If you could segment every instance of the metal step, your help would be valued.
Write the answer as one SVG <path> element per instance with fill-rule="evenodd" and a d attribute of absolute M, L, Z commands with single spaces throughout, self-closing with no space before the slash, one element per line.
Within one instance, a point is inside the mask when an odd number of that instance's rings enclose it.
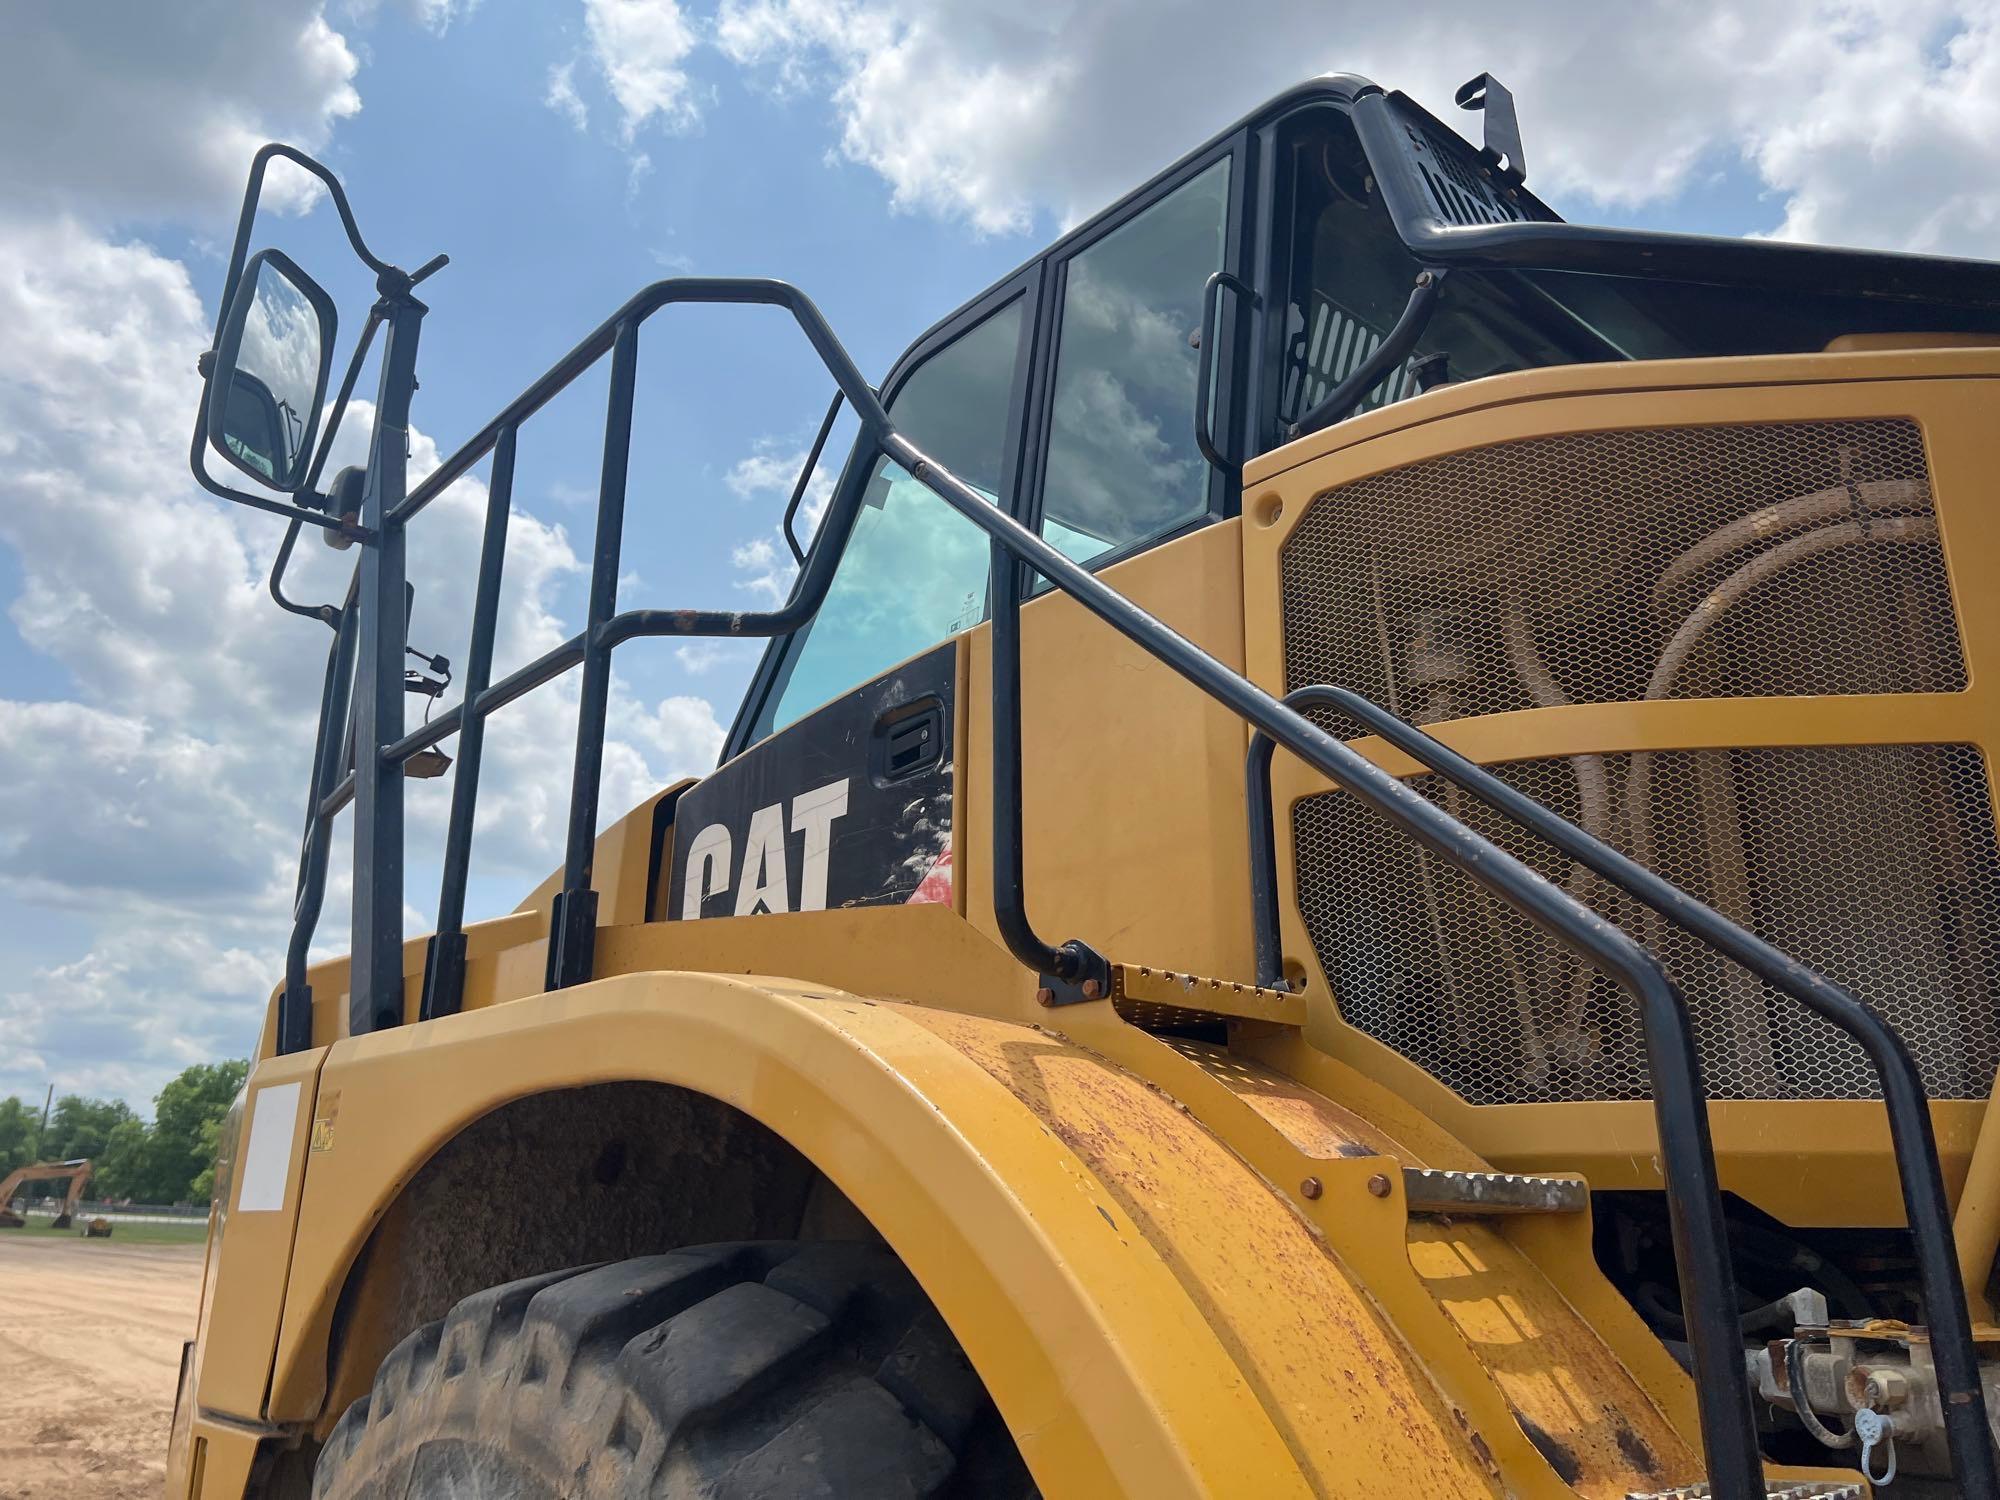
<path fill-rule="evenodd" d="M 1780 1482 L 1766 1490 L 1766 1500 L 1866 1500 L 1864 1487 L 1858 1482 L 1816 1480 L 1812 1481 Z M 1706 1481 L 1692 1485 L 1657 1491 L 1628 1492 L 1626 1500 L 1711 1500 L 1712 1490 Z"/>
<path fill-rule="evenodd" d="M 1583 1179 L 1484 1172 L 1450 1171 L 1405 1167 L 1403 1177 L 1408 1209 L 1412 1214 L 1482 1216 L 1519 1214 L 1580 1212 L 1588 1206 L 1589 1188 Z"/>

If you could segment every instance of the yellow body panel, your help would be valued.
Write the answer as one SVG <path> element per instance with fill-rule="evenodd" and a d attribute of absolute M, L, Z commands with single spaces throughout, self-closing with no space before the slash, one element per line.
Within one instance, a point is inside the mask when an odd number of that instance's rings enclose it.
<path fill-rule="evenodd" d="M 1241 774 L 1245 740 L 1242 722 L 1062 595 L 1045 595 L 1024 606 L 1021 624 L 1025 886 L 1036 927 L 1084 940 L 1103 953 L 1159 968 L 1246 980 L 1252 977 L 1247 895 L 1249 878 Z M 1213 526 L 1104 570 L 1106 581 L 1226 664 L 1241 671 L 1243 614 L 1236 523 Z M 970 631 L 970 670 L 962 674 L 958 698 L 964 716 L 956 868 L 968 920 L 998 940 L 992 917 L 990 630 Z"/>
<path fill-rule="evenodd" d="M 1472 1236 L 1506 1272 L 1481 1292 L 1518 1325 L 1516 1359 L 1549 1372 L 1545 1389 L 1495 1379 L 1468 1339 L 1492 1340 L 1467 1292 L 1412 1263 L 1399 1191 L 1378 1198 L 1367 1179 L 1396 1163 L 1476 1164 L 1417 1122 L 1396 1138 L 1312 1089 L 1219 1051 L 1165 1045 L 1095 1005 L 1053 1015 L 1035 1006 L 1029 978 L 946 907 L 652 924 L 601 932 L 603 980 L 573 991 L 475 1006 L 459 1017 L 336 1043 L 321 1066 L 292 1267 L 240 1262 L 223 1225 L 222 1253 L 245 1282 L 286 1289 L 269 1397 L 247 1411 L 204 1414 L 295 1429 L 327 1421 L 327 1340 L 333 1312 L 363 1246 L 424 1160 L 467 1123 L 514 1096 L 607 1080 L 649 1078 L 699 1089 L 758 1118 L 807 1154 L 905 1258 L 967 1347 L 1049 1494 L 1287 1493 L 1571 1493 L 1514 1418 L 1526 1413 L 1574 1464 L 1580 1492 L 1614 1497 L 1648 1481 L 1691 1478 L 1684 1381 L 1633 1377 L 1668 1360 L 1607 1289 L 1596 1326 L 1548 1271 L 1493 1230 Z M 830 975 L 877 973 L 905 1003 L 857 1000 L 830 984 L 659 972 L 653 965 L 694 956 L 720 969 L 754 946 Z M 1589 1264 L 1581 1218 L 1548 1263 L 1568 1276 Z M 1551 1403 L 1553 1389 L 1591 1397 Z"/>
<path fill-rule="evenodd" d="M 199 1408 L 254 1417 L 259 1414 L 269 1376 L 298 1217 L 300 1190 L 318 1073 L 326 1055 L 322 1048 L 260 1062 L 246 1092 L 243 1126 L 245 1142 L 251 1140 L 260 1102 L 274 1090 L 296 1090 L 290 1132 L 284 1155 L 281 1206 L 246 1211 L 240 1201 L 246 1185 L 254 1187 L 241 1145 L 228 1195 L 217 1207 L 211 1233 L 218 1248 L 205 1286 L 197 1340 L 200 1356 L 195 1388 Z M 228 1338 L 210 1338 L 211 1329 L 231 1329 Z"/>
<path fill-rule="evenodd" d="M 412 1167 L 470 1119 L 519 1092 L 641 1076 L 707 1089 L 806 1149 L 916 1272 L 980 1368 L 1047 1493 L 1490 1494 L 1490 1480 L 1421 1371 L 1300 1218 L 1197 1123 L 1094 1053 L 1019 1025 L 865 1000 L 784 981 L 641 973 L 338 1045 L 327 1059 L 320 1092 L 341 1098 L 330 1145 L 312 1154 L 269 1414 L 274 1422 L 311 1418 L 323 1392 L 325 1327 L 348 1264 Z M 1227 1251 L 1241 1234 L 1272 1252 L 1254 1265 L 1233 1264 Z"/>
<path fill-rule="evenodd" d="M 1453 387 L 1351 420 L 1259 459 L 1246 473 L 1243 540 L 1248 676 L 1274 692 L 1285 688 L 1279 597 L 1279 551 L 1315 496 L 1342 484 L 1441 454 L 1552 434 L 1614 429 L 1898 416 L 1921 424 L 1964 648 L 1969 684 L 1963 693 L 1677 700 L 1550 707 L 1455 720 L 1435 726 L 1436 737 L 1478 762 L 1492 763 L 1594 752 L 1825 744 L 1970 743 L 1991 755 L 2000 738 L 2000 593 L 1974 584 L 2000 567 L 1989 513 L 1995 454 L 1991 425 L 2000 352 L 1970 348 L 1581 367 L 1527 372 Z M 1273 781 L 1284 955 L 1311 977 L 1310 1041 L 1391 1086 L 1497 1166 L 1520 1171 L 1579 1170 L 1598 1188 L 1658 1186 L 1651 1107 L 1642 1101 L 1473 1106 L 1391 1050 L 1343 1023 L 1300 918 L 1290 853 L 1290 806 L 1327 785 L 1288 757 L 1278 757 Z M 1871 1101 L 1729 1101 L 1714 1103 L 1711 1117 L 1723 1185 L 1793 1225 L 1898 1225 L 1903 1216 L 1881 1104 Z M 1937 1101 L 1932 1111 L 1949 1187 L 1963 1184 L 1987 1107 L 1985 1100 Z M 1417 767 L 1371 737 L 1355 747 L 1399 775 Z M 2000 1189 L 1980 1197 L 1985 1217 L 2000 1222 Z"/>

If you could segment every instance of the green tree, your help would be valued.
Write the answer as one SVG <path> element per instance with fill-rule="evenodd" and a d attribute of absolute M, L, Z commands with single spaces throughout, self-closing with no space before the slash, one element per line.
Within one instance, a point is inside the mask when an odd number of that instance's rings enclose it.
<path fill-rule="evenodd" d="M 39 1111 L 32 1109 L 16 1096 L 0 1100 L 0 1178 L 34 1159 Z"/>
<path fill-rule="evenodd" d="M 163 1202 L 195 1201 L 195 1180 L 213 1162 L 215 1130 L 242 1086 L 249 1067 L 246 1059 L 191 1066 L 163 1087 L 155 1100 L 148 1182 Z"/>
<path fill-rule="evenodd" d="M 213 1198 L 216 1153 L 218 1149 L 224 1117 L 219 1115 L 202 1126 L 201 1149 L 203 1157 L 207 1164 L 191 1183 L 190 1199 L 197 1203 L 209 1201 Z"/>
<path fill-rule="evenodd" d="M 46 1159 L 63 1160 L 89 1158 L 94 1161 L 102 1155 L 113 1129 L 121 1123 L 137 1119 L 132 1110 L 122 1100 L 95 1100 L 67 1094 L 56 1102 L 44 1141 L 43 1152 Z"/>
<path fill-rule="evenodd" d="M 93 1196 L 108 1199 L 136 1199 L 144 1201 L 151 1197 L 153 1167 L 152 1152 L 153 1138 L 150 1125 L 130 1115 L 113 1127 L 99 1158 L 93 1184 Z"/>

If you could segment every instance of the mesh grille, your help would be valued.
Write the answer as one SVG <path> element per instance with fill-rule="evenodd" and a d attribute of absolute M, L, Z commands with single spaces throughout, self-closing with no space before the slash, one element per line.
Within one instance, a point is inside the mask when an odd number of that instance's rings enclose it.
<path fill-rule="evenodd" d="M 1966 680 L 1918 426 L 1904 419 L 1620 430 L 1534 439 L 1447 455 L 1361 480 L 1316 497 L 1281 552 L 1287 687 L 1324 681 L 1349 686 L 1420 723 L 1554 704 L 1738 696 L 1957 691 Z M 1356 728 L 1322 713 L 1326 726 L 1349 736 Z"/>
<path fill-rule="evenodd" d="M 1612 843 L 1882 1010 L 1912 1049 L 1933 1098 L 1986 1098 L 2000 1051 L 2000 868 L 1983 757 L 1970 745 L 1906 745 L 1605 755 L 1531 761 L 1493 768 L 1516 787 Z M 1296 803 L 1292 823 L 1304 920 L 1343 1017 L 1477 1104 L 1645 1098 L 1643 1048 L 1630 1001 L 1610 982 L 1345 794 L 1331 791 Z M 1690 1004 L 1711 1097 L 1773 1099 L 1873 1097 L 1877 1089 L 1861 1050 L 1841 1033 L 1686 936 L 1637 910 L 1546 846 L 1426 775 L 1410 784 L 1625 927 L 1660 956 Z"/>
<path fill-rule="evenodd" d="M 1313 313 L 1295 345 L 1295 363 L 1288 362 L 1286 399 L 1282 410 L 1295 414 L 1305 412 L 1329 395 L 1338 384 L 1361 365 L 1383 344 L 1383 334 L 1314 287 L 1309 294 Z M 1356 412 L 1396 402 L 1416 393 L 1415 366 L 1418 358 L 1412 355 L 1356 401 Z"/>
<path fill-rule="evenodd" d="M 1518 207 L 1504 199 L 1474 165 L 1477 160 L 1463 146 L 1447 143 L 1434 132 L 1411 127 L 1408 134 L 1416 146 L 1415 163 L 1445 220 L 1461 226 L 1515 221 L 1527 217 Z"/>

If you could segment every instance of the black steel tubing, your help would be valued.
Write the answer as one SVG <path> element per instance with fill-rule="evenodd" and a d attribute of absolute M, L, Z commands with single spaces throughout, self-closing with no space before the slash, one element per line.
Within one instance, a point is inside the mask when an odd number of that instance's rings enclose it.
<path fill-rule="evenodd" d="M 1246 759 L 1246 800 L 1252 904 L 1254 979 L 1261 987 L 1282 988 L 1289 984 L 1283 970 L 1271 781 L 1271 766 L 1275 742 L 1261 731 L 1253 735 Z M 1299 694 L 1291 694 L 1283 701 L 1298 707 Z"/>
<path fill-rule="evenodd" d="M 549 988 L 558 988 L 586 982 L 591 977 L 596 901 L 591 886 L 608 701 L 611 648 L 599 638 L 599 629 L 615 615 L 627 486 L 638 342 L 637 320 L 619 326 L 614 342 L 587 615 L 563 885 L 552 915 L 549 957 Z"/>
<path fill-rule="evenodd" d="M 1194 433 L 1198 449 L 1210 465 L 1232 480 L 1238 477 L 1238 467 L 1214 444 L 1211 416 L 1211 391 L 1215 378 L 1215 347 L 1218 337 L 1214 326 L 1218 290 L 1225 285 L 1255 307 L 1258 299 L 1253 289 L 1240 278 L 1224 270 L 1217 270 L 1208 277 L 1204 285 L 1200 323 L 1198 327 L 1200 343 L 1195 394 Z"/>
<path fill-rule="evenodd" d="M 1896 1030 L 1852 993 L 1799 962 L 1431 736 L 1350 689 L 1324 685 L 1302 688 L 1287 696 L 1287 704 L 1335 707 L 1399 749 L 1618 887 L 1845 1032 L 1866 1050 L 1882 1088 L 1906 1211 L 1916 1252 L 1955 1477 L 1963 1493 L 2000 1495 L 2000 1473 L 1986 1416 L 1965 1292 L 1950 1229 L 1952 1218 L 1921 1073 Z M 1261 885 L 1268 863 L 1272 884 L 1253 897 L 1261 970 L 1266 946 L 1276 948 L 1275 859 L 1258 864 L 1256 829 L 1263 827 L 1266 852 L 1271 845 L 1270 741 L 1262 741 L 1260 776 L 1253 743 L 1251 782 L 1263 788 L 1251 804 L 1253 879 Z"/>
<path fill-rule="evenodd" d="M 806 549 L 798 541 L 794 528 L 794 521 L 831 431 L 843 400 L 842 394 L 837 390 L 829 405 L 797 478 L 782 519 L 781 530 L 796 562 L 801 564 L 805 561 Z"/>
<path fill-rule="evenodd" d="M 384 763 L 399 763 L 459 731 L 469 712 L 471 717 L 483 718 L 567 671 L 583 659 L 586 636 L 578 634 L 511 673 L 476 696 L 464 699 L 383 750 Z"/>
<path fill-rule="evenodd" d="M 688 278 L 661 280 L 642 289 L 561 358 L 419 484 L 390 515 L 391 521 L 405 521 L 431 502 L 491 450 L 503 428 L 519 426 L 611 348 L 622 324 L 639 325 L 663 307 L 682 303 L 779 306 L 789 310 L 843 394 L 875 436 L 888 429 L 887 414 L 811 299 L 789 283 L 765 278 Z"/>
<path fill-rule="evenodd" d="M 301 488 L 308 492 L 316 490 L 340 424 L 344 417 L 367 352 L 384 318 L 384 305 L 379 301 L 371 306 L 351 356 L 333 405 L 317 451 Z"/>
<path fill-rule="evenodd" d="M 350 768 L 331 789 L 320 804 L 320 817 L 330 819 L 346 808 L 355 798 L 355 773 Z"/>
<path fill-rule="evenodd" d="M 305 1050 L 311 1046 L 312 996 L 307 977 L 307 957 L 323 906 L 329 856 L 330 813 L 324 808 L 329 789 L 344 754 L 359 623 L 353 608 L 355 589 L 353 583 L 330 646 L 313 765 L 291 933 L 288 941 L 284 987 L 280 997 L 276 1041 L 280 1055 Z"/>
<path fill-rule="evenodd" d="M 485 715 L 476 712 L 467 717 L 459 743 L 444 848 L 436 929 L 428 946 L 419 1016 L 422 1020 L 459 1011 L 462 1001 L 465 951 L 464 912 L 485 729 Z M 518 435 L 511 427 L 503 431 L 494 451 L 461 702 L 477 701 L 489 684 L 498 618 Z"/>
<path fill-rule="evenodd" d="M 1110 975 L 1108 962 L 1078 939 L 1053 946 L 1036 933 L 1026 908 L 1025 879 L 1020 636 L 1021 566 L 1005 539 L 995 535 L 990 542 L 993 606 L 990 634 L 991 648 L 993 843 L 992 899 L 996 926 L 1011 955 L 1043 979 L 1059 981 L 1065 988 L 1093 979 L 1108 994 Z"/>
<path fill-rule="evenodd" d="M 404 1013 L 402 918 L 405 842 L 403 770 L 382 760 L 381 749 L 403 735 L 408 604 L 405 530 L 387 520 L 406 496 L 410 402 L 416 386 L 415 363 L 425 305 L 408 295 L 391 300 L 385 311 L 386 335 L 360 520 L 373 535 L 357 562 L 359 589 L 354 609 L 364 621 L 354 688 L 355 745 L 353 855 L 355 877 L 351 911 L 349 1032 L 358 1036 L 401 1024 Z"/>

